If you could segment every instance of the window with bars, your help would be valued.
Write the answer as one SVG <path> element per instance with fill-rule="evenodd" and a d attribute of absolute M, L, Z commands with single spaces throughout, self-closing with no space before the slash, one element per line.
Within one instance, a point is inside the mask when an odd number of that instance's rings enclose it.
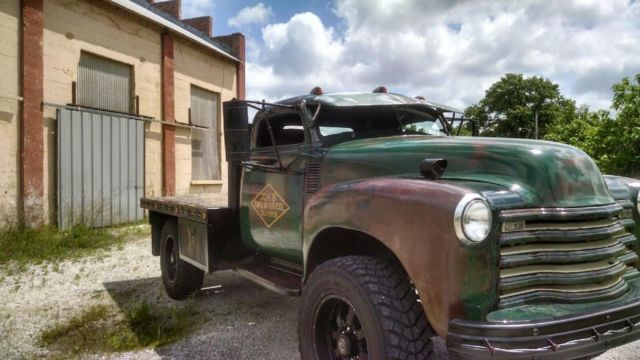
<path fill-rule="evenodd" d="M 191 85 L 191 97 L 190 120 L 193 125 L 191 145 L 192 149 L 192 180 L 220 180 L 219 147 L 218 124 L 218 111 L 219 95 L 213 92 Z"/>
<path fill-rule="evenodd" d="M 132 91 L 133 83 L 133 71 L 132 66 L 100 56 L 89 53 L 83 51 L 80 57 L 76 93 L 76 103 L 81 106 L 124 113 L 133 113 Z"/>

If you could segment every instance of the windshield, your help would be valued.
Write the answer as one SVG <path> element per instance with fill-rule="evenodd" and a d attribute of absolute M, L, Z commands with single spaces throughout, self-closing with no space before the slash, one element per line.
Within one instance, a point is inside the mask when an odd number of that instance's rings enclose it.
<path fill-rule="evenodd" d="M 399 120 L 402 124 L 402 127 L 405 133 L 443 136 L 447 135 L 444 125 L 440 119 L 429 113 L 409 108 L 402 108 L 397 110 Z"/>
<path fill-rule="evenodd" d="M 419 105 L 404 105 L 398 106 L 323 107 L 318 113 L 315 124 L 321 136 L 326 140 L 349 138 L 358 138 L 397 135 L 424 135 L 447 136 L 446 126 L 432 109 Z"/>

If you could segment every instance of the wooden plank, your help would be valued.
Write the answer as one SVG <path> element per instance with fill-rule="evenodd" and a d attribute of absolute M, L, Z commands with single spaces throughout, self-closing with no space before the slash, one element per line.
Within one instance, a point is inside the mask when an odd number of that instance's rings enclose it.
<path fill-rule="evenodd" d="M 224 208 L 228 207 L 228 198 L 226 194 L 217 194 L 208 193 L 204 194 L 194 194 L 178 196 L 167 197 L 145 198 L 145 199 L 153 201 L 158 201 L 177 204 L 194 206 L 206 208 L 210 209 L 215 208 Z"/>
<path fill-rule="evenodd" d="M 228 207 L 226 194 L 194 194 L 181 196 L 152 198 L 145 198 L 141 199 L 140 206 L 145 209 L 204 223 L 211 222 L 214 218 L 210 219 L 212 213 L 218 211 L 230 211 Z"/>

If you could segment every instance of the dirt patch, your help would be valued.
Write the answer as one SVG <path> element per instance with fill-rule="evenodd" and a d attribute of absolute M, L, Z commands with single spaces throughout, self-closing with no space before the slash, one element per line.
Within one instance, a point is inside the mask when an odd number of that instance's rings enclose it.
<path fill-rule="evenodd" d="M 299 359 L 297 329 L 298 299 L 281 296 L 260 287 L 229 271 L 206 275 L 202 290 L 189 302 L 176 302 L 167 297 L 161 285 L 158 258 L 150 255 L 150 239 L 146 236 L 126 240 L 121 246 L 80 259 L 66 260 L 57 264 L 47 263 L 29 266 L 26 270 L 12 274 L 0 269 L 0 335 L 0 351 L 7 359 L 40 358 L 131 359 Z M 157 340 L 142 341 L 128 317 L 144 319 L 144 316 L 127 314 L 144 303 L 151 309 L 164 309 L 169 317 L 176 310 L 192 305 L 193 313 L 187 317 L 193 320 L 194 326 L 165 345 Z M 113 325 L 119 327 L 133 338 L 135 346 L 148 346 L 143 349 L 119 352 L 112 351 L 127 348 L 120 346 L 103 348 L 87 346 L 56 348 L 42 346 L 42 334 L 51 331 L 50 335 L 56 335 L 54 329 L 73 330 L 73 323 L 81 325 L 93 324 L 78 333 L 91 337 L 91 331 L 109 335 Z M 597 360 L 632 359 L 640 352 L 640 341 L 608 351 Z M 442 340 L 436 339 L 436 359 L 447 359 L 446 349 Z M 99 331 L 101 320 L 112 325 Z M 154 320 L 143 320 L 150 323 Z"/>
<path fill-rule="evenodd" d="M 0 333 L 9 335 L 0 337 L 0 348 L 10 358 L 30 358 L 48 354 L 49 350 L 39 346 L 39 337 L 41 332 L 81 314 L 84 310 L 93 305 L 102 304 L 118 307 L 106 291 L 103 282 L 127 279 L 133 274 L 150 277 L 157 275 L 154 269 L 140 261 L 149 248 L 147 236 L 125 240 L 115 247 L 95 253 L 90 256 L 74 258 L 52 262 L 46 261 L 40 264 L 22 265 L 19 272 L 6 265 L 0 272 L 0 297 L 4 301 L 0 310 Z M 155 293 L 160 294 L 161 289 L 157 287 Z"/>
<path fill-rule="evenodd" d="M 164 292 L 160 278 L 159 259 L 150 255 L 150 239 L 146 236 L 127 240 L 118 247 L 83 258 L 27 266 L 23 271 L 10 273 L 0 268 L 0 298 L 4 300 L 0 310 L 0 351 L 8 358 L 62 357 L 144 359 L 177 358 L 254 359 L 258 353 L 264 359 L 281 359 L 284 352 L 290 360 L 297 358 L 297 337 L 296 333 L 297 299 L 284 297 L 257 286 L 232 272 L 222 272 L 206 276 L 203 289 L 189 302 L 177 302 L 169 299 Z M 101 321 L 119 323 L 136 336 L 136 344 L 148 347 L 144 349 L 124 352 L 110 352 L 115 347 L 81 346 L 74 348 L 52 348 L 43 343 L 42 334 L 57 328 L 73 327 L 74 323 L 92 322 L 92 316 L 98 320 L 85 330 L 95 331 Z M 191 304 L 194 312 L 190 317 L 195 325 L 170 345 L 157 341 L 140 341 L 136 332 L 127 320 L 127 313 L 144 303 L 153 309 L 178 309 Z M 102 305 L 109 310 L 100 315 Z M 86 315 L 92 309 L 99 314 Z M 86 354 L 82 349 L 92 349 Z"/>

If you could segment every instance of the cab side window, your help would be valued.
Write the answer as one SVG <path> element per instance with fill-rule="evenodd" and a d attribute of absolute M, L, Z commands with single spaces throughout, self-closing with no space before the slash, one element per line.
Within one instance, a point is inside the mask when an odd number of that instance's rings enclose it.
<path fill-rule="evenodd" d="M 278 146 L 291 145 L 303 143 L 305 139 L 305 134 L 301 119 L 297 113 L 287 113 L 283 114 L 273 115 L 268 117 L 271 124 L 275 140 Z M 269 147 L 273 146 L 272 140 L 268 129 L 268 125 L 266 119 L 262 117 L 257 128 L 256 141 L 256 147 L 261 148 Z"/>

